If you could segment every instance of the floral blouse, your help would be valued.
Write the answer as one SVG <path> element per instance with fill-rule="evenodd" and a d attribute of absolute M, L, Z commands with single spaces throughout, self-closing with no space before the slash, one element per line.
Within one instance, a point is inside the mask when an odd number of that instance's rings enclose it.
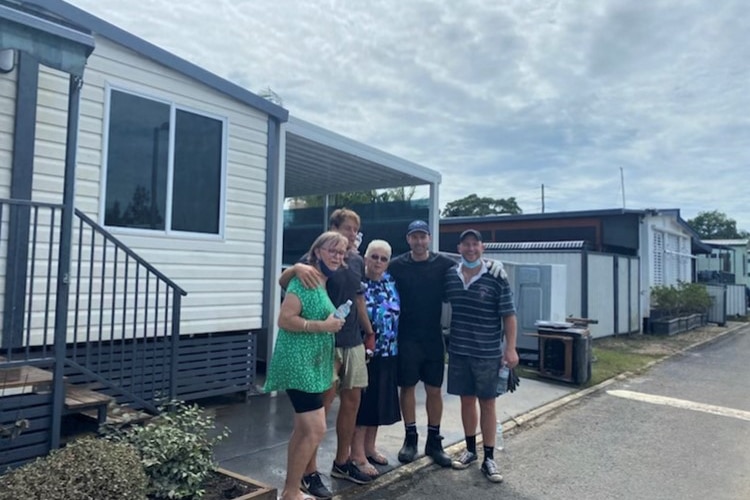
<path fill-rule="evenodd" d="M 386 271 L 380 281 L 374 281 L 365 277 L 364 283 L 365 287 L 365 297 L 367 312 L 375 334 L 375 348 L 374 355 L 383 357 L 394 356 L 398 355 L 397 342 L 398 323 L 400 312 L 400 301 L 394 280 Z"/>

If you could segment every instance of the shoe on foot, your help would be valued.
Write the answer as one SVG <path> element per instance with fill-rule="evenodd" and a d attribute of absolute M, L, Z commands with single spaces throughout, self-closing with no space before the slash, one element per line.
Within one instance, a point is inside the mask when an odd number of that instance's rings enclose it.
<path fill-rule="evenodd" d="M 488 480 L 494 483 L 499 483 L 503 481 L 503 477 L 500 473 L 498 468 L 494 460 L 490 459 L 485 459 L 482 464 L 481 470 Z"/>
<path fill-rule="evenodd" d="M 311 474 L 303 476 L 301 483 L 301 487 L 302 491 L 320 500 L 330 500 L 333 496 L 332 492 L 325 486 L 319 473 L 316 471 Z"/>
<path fill-rule="evenodd" d="M 366 484 L 371 482 L 373 478 L 361 471 L 355 463 L 350 460 L 342 464 L 338 464 L 334 461 L 331 473 L 331 476 L 340 479 L 347 480 L 360 485 Z"/>
<path fill-rule="evenodd" d="M 452 463 L 452 459 L 444 452 L 442 445 L 443 436 L 437 435 L 428 436 L 427 442 L 425 446 L 425 454 L 433 459 L 434 462 L 442 467 L 450 467 Z"/>
<path fill-rule="evenodd" d="M 465 450 L 458 458 L 452 461 L 452 469 L 463 470 L 469 467 L 473 462 L 477 461 L 478 457 L 476 453 L 473 453 L 467 450 Z"/>
<path fill-rule="evenodd" d="M 413 462 L 417 454 L 418 434 L 415 432 L 407 432 L 405 436 L 404 442 L 402 447 L 398 453 L 398 460 L 402 463 L 408 463 Z"/>

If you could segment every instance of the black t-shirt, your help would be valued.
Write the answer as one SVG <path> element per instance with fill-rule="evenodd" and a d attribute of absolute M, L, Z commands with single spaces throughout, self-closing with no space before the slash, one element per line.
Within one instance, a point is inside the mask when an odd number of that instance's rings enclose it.
<path fill-rule="evenodd" d="M 336 270 L 327 280 L 326 287 L 328 295 L 336 308 L 348 300 L 352 301 L 351 311 L 346 318 L 344 326 L 336 335 L 336 347 L 347 348 L 354 347 L 363 343 L 363 340 L 358 319 L 358 312 L 356 306 L 356 296 L 363 293 L 362 282 L 364 274 L 364 259 L 355 252 L 349 252 L 344 260 L 347 266 L 343 266 Z M 307 253 L 299 262 L 308 264 Z"/>
<path fill-rule="evenodd" d="M 443 255 L 431 252 L 428 259 L 424 261 L 413 261 L 410 251 L 393 259 L 389 264 L 388 271 L 395 280 L 401 303 L 401 314 L 399 321 L 398 337 L 400 341 L 413 341 L 423 343 L 427 346 L 434 344 L 442 349 L 442 336 L 441 317 L 444 292 L 446 271 L 456 264 L 453 260 Z"/>

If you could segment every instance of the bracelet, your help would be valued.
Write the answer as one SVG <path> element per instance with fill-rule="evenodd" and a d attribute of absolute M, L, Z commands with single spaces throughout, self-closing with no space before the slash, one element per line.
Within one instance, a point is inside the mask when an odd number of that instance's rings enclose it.
<path fill-rule="evenodd" d="M 303 329 L 304 332 L 308 332 L 308 320 L 304 320 Z"/>

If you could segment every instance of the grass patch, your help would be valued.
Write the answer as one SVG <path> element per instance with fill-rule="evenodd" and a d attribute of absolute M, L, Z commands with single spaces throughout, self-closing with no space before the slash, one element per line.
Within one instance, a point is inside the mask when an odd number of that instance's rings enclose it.
<path fill-rule="evenodd" d="M 661 355 L 632 352 L 628 350 L 621 350 L 595 347 L 591 350 L 595 361 L 592 364 L 592 376 L 587 386 L 595 385 L 610 378 L 625 372 L 633 372 L 641 369 L 651 362 L 662 357 Z"/>

